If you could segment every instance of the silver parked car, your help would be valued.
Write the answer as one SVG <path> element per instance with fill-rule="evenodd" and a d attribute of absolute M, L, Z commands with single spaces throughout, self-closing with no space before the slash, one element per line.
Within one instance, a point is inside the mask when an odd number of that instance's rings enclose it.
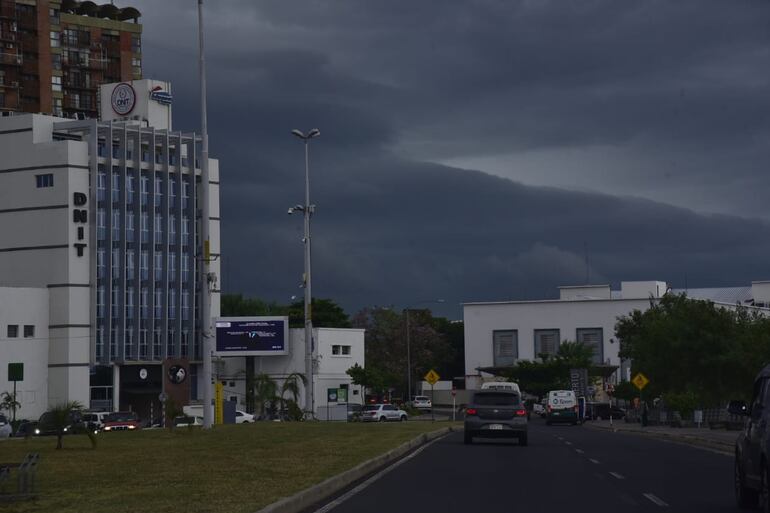
<path fill-rule="evenodd" d="M 362 421 L 367 422 L 403 421 L 407 421 L 407 413 L 404 411 L 391 404 L 371 404 L 364 407 L 362 414 Z"/>
<path fill-rule="evenodd" d="M 470 404 L 465 408 L 464 439 L 465 444 L 471 444 L 474 437 L 485 438 L 518 438 L 519 444 L 526 447 L 528 440 L 528 426 L 527 411 L 518 394 L 510 391 L 496 390 L 483 390 L 475 393 Z"/>

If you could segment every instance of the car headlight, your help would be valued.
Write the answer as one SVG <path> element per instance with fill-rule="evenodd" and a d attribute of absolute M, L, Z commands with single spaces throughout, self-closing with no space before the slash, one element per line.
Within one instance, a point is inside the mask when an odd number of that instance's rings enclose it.
<path fill-rule="evenodd" d="M 34 431 L 35 434 L 38 435 L 39 435 L 41 431 L 39 431 L 41 430 L 36 428 Z"/>
<path fill-rule="evenodd" d="M 62 430 L 65 432 L 69 431 L 68 430 L 68 428 L 66 427 Z"/>
<path fill-rule="evenodd" d="M 130 425 L 129 424 L 128 429 L 131 430 L 135 429 L 135 426 L 134 425 Z"/>
<path fill-rule="evenodd" d="M 106 431 L 111 431 L 112 427 L 111 426 L 107 426 L 103 429 Z"/>

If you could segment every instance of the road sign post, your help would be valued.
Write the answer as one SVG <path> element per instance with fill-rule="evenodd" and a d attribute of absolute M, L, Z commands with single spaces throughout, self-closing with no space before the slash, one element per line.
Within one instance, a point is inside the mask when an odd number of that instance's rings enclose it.
<path fill-rule="evenodd" d="M 451 395 L 452 393 L 452 419 L 454 423 L 456 420 L 456 390 L 454 386 L 453 385 Z"/>
<path fill-rule="evenodd" d="M 432 421 L 435 421 L 434 410 L 433 406 L 434 394 L 434 384 L 440 380 L 440 376 L 435 370 L 431 369 L 424 377 L 425 381 L 427 381 L 431 386 L 431 417 Z"/>
<path fill-rule="evenodd" d="M 638 372 L 631 381 L 638 388 L 639 392 L 640 406 L 642 411 L 641 416 L 641 424 L 643 427 L 647 425 L 647 411 L 646 406 L 642 398 L 642 392 L 645 387 L 649 384 L 649 380 L 642 372 Z"/>

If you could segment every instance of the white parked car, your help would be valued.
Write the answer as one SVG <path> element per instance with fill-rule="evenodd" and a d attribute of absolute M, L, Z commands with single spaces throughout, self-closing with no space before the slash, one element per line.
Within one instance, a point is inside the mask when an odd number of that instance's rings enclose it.
<path fill-rule="evenodd" d="M 432 409 L 432 402 L 430 398 L 426 396 L 414 396 L 412 403 L 413 407 L 417 409 L 424 410 L 428 410 Z"/>
<path fill-rule="evenodd" d="M 235 424 L 249 423 L 253 423 L 255 420 L 255 416 L 240 410 L 236 410 L 235 415 L 236 413 Z"/>
<path fill-rule="evenodd" d="M 395 405 L 389 404 L 371 404 L 364 407 L 362 414 L 362 421 L 367 422 L 406 421 L 408 420 L 407 414 L 404 410 L 398 409 Z"/>
<path fill-rule="evenodd" d="M 0 438 L 9 438 L 12 433 L 12 428 L 9 421 L 4 415 L 0 415 Z"/>

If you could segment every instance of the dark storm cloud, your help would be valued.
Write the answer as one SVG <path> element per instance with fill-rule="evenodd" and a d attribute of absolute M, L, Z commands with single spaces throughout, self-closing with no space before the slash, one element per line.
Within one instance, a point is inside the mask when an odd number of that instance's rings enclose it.
<path fill-rule="evenodd" d="M 440 296 L 453 305 L 460 301 L 552 296 L 555 286 L 585 282 L 587 250 L 592 282 L 660 278 L 681 285 L 686 273 L 689 285 L 745 284 L 766 274 L 760 255 L 767 253 L 769 227 L 761 221 L 709 215 L 640 199 L 526 186 L 477 172 L 414 161 L 415 157 L 435 161 L 534 150 L 588 149 L 603 145 L 632 151 L 633 159 L 610 170 L 620 190 L 659 197 L 659 185 L 640 182 L 639 171 L 680 184 L 687 192 L 674 198 L 680 204 L 757 216 L 764 201 L 759 195 L 747 204 L 744 193 L 770 188 L 762 170 L 768 159 L 768 6 L 762 2 L 663 2 L 565 1 L 389 2 L 218 2 L 206 2 L 211 149 L 222 165 L 224 289 L 284 301 L 297 294 L 302 270 L 301 220 L 285 212 L 303 198 L 303 158 L 301 143 L 289 135 L 290 129 L 320 127 L 323 136 L 311 145 L 313 200 L 319 207 L 314 222 L 314 294 L 339 299 L 350 311 L 367 304 L 400 304 Z M 145 76 L 174 81 L 176 128 L 198 127 L 197 69 L 194 7 L 179 1 L 143 5 Z M 604 181 L 587 172 L 584 189 L 603 189 Z M 446 315 L 456 316 L 459 311 L 447 305 Z M 553 168 L 573 163 L 556 159 Z"/>

